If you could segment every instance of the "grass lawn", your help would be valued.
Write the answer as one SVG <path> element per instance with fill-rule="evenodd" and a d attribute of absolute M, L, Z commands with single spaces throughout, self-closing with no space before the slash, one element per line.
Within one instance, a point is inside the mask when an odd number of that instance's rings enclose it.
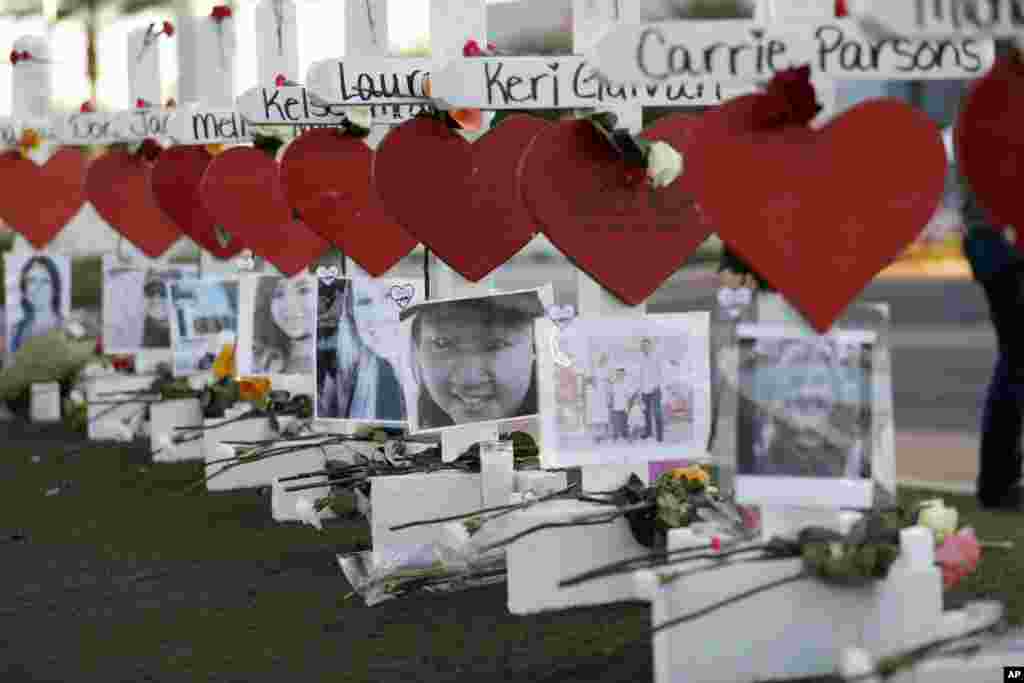
<path fill-rule="evenodd" d="M 202 468 L 193 464 L 150 464 L 144 447 L 92 445 L 73 456 L 74 438 L 61 429 L 0 423 L 4 446 L 0 460 L 0 553 L 7 589 L 0 592 L 0 680 L 9 683 L 24 681 L 283 681 L 401 681 L 498 680 L 521 681 L 652 681 L 648 607 L 623 605 L 520 618 L 508 615 L 503 584 L 445 596 L 415 596 L 368 608 L 358 599 L 342 600 L 350 590 L 337 565 L 334 553 L 368 547 L 369 533 L 365 523 L 344 522 L 322 534 L 310 528 L 271 522 L 268 499 L 255 492 L 181 494 Z M 1024 617 L 1024 572 L 1019 553 L 993 550 L 970 579 L 950 597 L 954 602 L 988 595 L 1005 601 L 1014 624 Z M 1024 533 L 1017 515 L 979 511 L 970 497 L 945 496 L 986 540 L 1012 540 L 1021 548 Z M 44 493 L 64 481 L 72 485 L 55 496 Z M 909 500 L 932 495 L 925 492 L 902 491 Z"/>

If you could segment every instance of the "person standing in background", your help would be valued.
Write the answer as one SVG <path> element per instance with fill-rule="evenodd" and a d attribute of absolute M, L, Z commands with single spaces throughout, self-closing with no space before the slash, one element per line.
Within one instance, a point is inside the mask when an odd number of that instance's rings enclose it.
<path fill-rule="evenodd" d="M 664 375 L 662 361 L 654 351 L 652 338 L 643 338 L 641 342 L 641 349 L 643 356 L 641 367 L 642 375 L 642 382 L 641 393 L 644 410 L 645 429 L 643 438 L 648 439 L 655 436 L 657 442 L 663 442 L 664 434 L 664 414 L 662 398 L 662 388 L 664 384 Z"/>
<path fill-rule="evenodd" d="M 962 247 L 975 277 L 984 290 L 997 340 L 997 362 L 983 407 L 977 497 L 982 506 L 990 508 L 1019 509 L 1021 504 L 1020 483 L 1024 458 L 1021 445 L 1024 408 L 1024 324 L 1020 321 L 1024 313 L 1024 257 L 1015 242 L 1018 238 L 1014 229 L 995 226 L 963 178 L 964 198 L 962 212 L 966 232 Z"/>

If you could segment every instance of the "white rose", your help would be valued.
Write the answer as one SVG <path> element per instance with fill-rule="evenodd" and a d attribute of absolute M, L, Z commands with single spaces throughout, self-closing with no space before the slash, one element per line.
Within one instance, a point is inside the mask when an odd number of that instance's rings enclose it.
<path fill-rule="evenodd" d="M 301 497 L 295 503 L 296 514 L 301 521 L 314 527 L 319 530 L 323 530 L 319 512 L 316 511 L 314 504 L 309 498 Z"/>
<path fill-rule="evenodd" d="M 166 434 L 163 434 L 156 439 L 157 449 L 158 452 L 167 454 L 168 456 L 172 454 L 175 449 L 175 445 L 170 435 Z"/>
<path fill-rule="evenodd" d="M 936 543 L 941 544 L 947 535 L 953 534 L 957 531 L 958 517 L 958 512 L 956 508 L 945 506 L 942 500 L 937 499 L 923 502 L 918 519 L 918 525 L 931 529 L 935 536 Z"/>
<path fill-rule="evenodd" d="M 683 160 L 682 155 L 667 143 L 656 141 L 650 145 L 647 155 L 647 175 L 655 189 L 666 187 L 676 180 L 683 171 Z"/>
<path fill-rule="evenodd" d="M 134 431 L 128 424 L 120 423 L 113 431 L 112 437 L 117 441 L 128 442 L 132 441 L 135 435 Z"/>
<path fill-rule="evenodd" d="M 370 107 L 352 107 L 344 109 L 344 113 L 347 119 L 354 125 L 369 131 L 372 125 L 372 115 Z"/>

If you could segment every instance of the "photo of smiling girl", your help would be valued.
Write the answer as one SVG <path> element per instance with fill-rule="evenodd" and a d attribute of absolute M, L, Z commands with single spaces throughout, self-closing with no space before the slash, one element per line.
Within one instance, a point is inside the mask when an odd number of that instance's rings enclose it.
<path fill-rule="evenodd" d="M 497 421 L 538 414 L 537 357 L 534 322 L 546 312 L 537 290 L 475 298 L 429 302 L 402 312 L 408 337 L 409 363 L 410 430 L 414 432 L 479 422 Z"/>
<path fill-rule="evenodd" d="M 390 422 L 405 422 L 407 411 L 400 380 L 403 365 L 399 315 L 402 309 L 414 304 L 421 288 L 418 282 L 388 279 L 384 280 L 358 278 L 321 280 L 319 284 L 317 379 L 317 418 Z"/>
<path fill-rule="evenodd" d="M 238 369 L 241 374 L 263 374 L 312 375 L 314 371 L 316 350 L 316 281 L 311 276 L 301 274 L 291 278 L 279 276 L 256 276 L 243 278 L 239 336 Z"/>

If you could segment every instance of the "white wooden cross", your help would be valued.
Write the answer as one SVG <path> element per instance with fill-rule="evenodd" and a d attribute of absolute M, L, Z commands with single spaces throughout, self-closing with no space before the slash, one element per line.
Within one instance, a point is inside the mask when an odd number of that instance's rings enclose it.
<path fill-rule="evenodd" d="M 11 117 L 5 126 L 4 141 L 12 146 L 16 145 L 23 129 L 27 126 L 49 126 L 52 86 L 52 64 L 48 42 L 43 38 L 36 36 L 23 36 L 15 41 L 12 49 L 19 53 L 28 53 L 31 58 L 17 61 L 12 67 L 12 106 Z M 29 254 L 35 251 L 31 244 L 19 234 L 15 233 L 11 253 L 20 254 Z"/>
<path fill-rule="evenodd" d="M 994 42 L 969 38 L 933 40 L 916 38 L 882 39 L 866 34 L 855 19 L 835 18 L 832 2 L 778 0 L 766 3 L 755 21 L 740 19 L 717 21 L 678 21 L 625 25 L 601 37 L 592 57 L 599 70 L 612 83 L 634 85 L 668 85 L 682 79 L 700 77 L 728 81 L 767 80 L 777 71 L 808 63 L 814 73 L 844 80 L 912 80 L 980 77 L 994 64 Z"/>

